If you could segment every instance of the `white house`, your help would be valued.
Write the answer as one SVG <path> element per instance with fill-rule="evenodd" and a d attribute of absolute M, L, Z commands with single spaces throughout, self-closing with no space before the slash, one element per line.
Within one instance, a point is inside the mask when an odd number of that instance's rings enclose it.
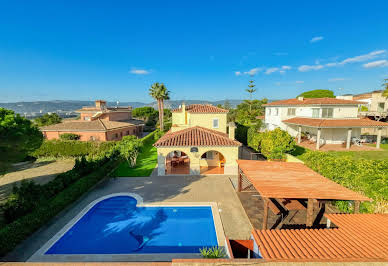
<path fill-rule="evenodd" d="M 339 144 L 346 143 L 346 147 L 350 148 L 351 137 L 360 137 L 361 132 L 361 128 L 378 128 L 378 133 L 376 147 L 380 148 L 381 136 L 381 131 L 383 127 L 387 127 L 388 123 L 386 123 L 358 117 L 358 106 L 363 103 L 358 101 L 334 98 L 317 98 L 307 99 L 299 96 L 297 99 L 289 99 L 272 102 L 265 105 L 265 126 L 267 130 L 272 130 L 278 127 L 288 132 L 293 136 L 298 138 L 300 144 L 302 132 L 307 133 L 313 136 L 316 141 L 316 150 L 323 144 Z"/>

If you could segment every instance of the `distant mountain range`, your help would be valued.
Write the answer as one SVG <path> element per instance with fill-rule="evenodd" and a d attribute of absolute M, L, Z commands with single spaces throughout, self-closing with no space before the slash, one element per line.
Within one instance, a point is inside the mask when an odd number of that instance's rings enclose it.
<path fill-rule="evenodd" d="M 50 112 L 63 113 L 70 113 L 83 107 L 84 106 L 93 106 L 95 101 L 84 101 L 62 100 L 54 100 L 52 101 L 45 101 L 23 102 L 0 103 L 0 107 L 13 110 L 17 113 L 24 115 L 30 116 L 34 116 Z M 119 106 L 131 106 L 134 108 L 146 106 L 150 106 L 157 109 L 157 103 L 155 102 L 150 103 L 136 102 L 119 102 Z M 211 104 L 213 105 L 224 104 L 226 100 L 214 101 L 190 100 L 186 100 L 184 101 L 187 105 L 190 104 Z M 172 100 L 165 102 L 165 108 L 173 109 L 179 107 L 183 100 Z M 230 104 L 234 107 L 243 101 L 241 100 L 228 100 Z M 116 106 L 117 102 L 108 102 L 108 106 Z"/>

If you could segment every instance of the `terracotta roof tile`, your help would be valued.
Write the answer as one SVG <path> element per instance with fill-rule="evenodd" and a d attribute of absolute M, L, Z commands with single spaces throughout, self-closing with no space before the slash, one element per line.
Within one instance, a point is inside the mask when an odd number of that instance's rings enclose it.
<path fill-rule="evenodd" d="M 186 106 L 186 111 L 190 113 L 228 113 L 229 111 L 225 109 L 220 108 L 212 105 L 198 104 L 194 104 Z M 177 108 L 177 109 L 170 110 L 173 112 L 181 112 L 182 110 L 181 108 Z"/>
<path fill-rule="evenodd" d="M 41 131 L 103 131 L 116 129 L 128 127 L 132 127 L 140 124 L 140 120 L 118 121 L 111 121 L 98 119 L 91 121 L 78 121 L 64 122 L 57 124 L 46 126 L 41 127 Z M 145 123 L 142 120 L 141 123 Z"/>
<path fill-rule="evenodd" d="M 292 230 L 288 229 L 276 230 L 253 230 L 253 236 L 259 247 L 259 250 L 264 259 L 282 261 L 384 261 L 388 261 L 388 214 L 329 214 L 325 216 L 333 222 L 339 228 L 331 229 L 308 229 Z"/>
<path fill-rule="evenodd" d="M 168 132 L 154 144 L 155 147 L 174 146 L 239 146 L 242 144 L 235 140 L 230 139 L 227 134 L 223 133 L 213 130 L 197 126 L 189 128 L 174 132 Z"/>
<path fill-rule="evenodd" d="M 315 199 L 338 200 L 349 200 L 372 201 L 367 197 L 346 188 L 322 176 L 302 163 L 265 161 L 245 160 L 237 160 L 240 169 L 262 197 L 275 198 L 305 199 L 310 198 Z"/>
<path fill-rule="evenodd" d="M 289 99 L 276 101 L 263 105 L 264 106 L 268 106 L 297 105 L 352 105 L 365 104 L 362 102 L 352 100 L 348 100 L 333 98 L 304 98 L 303 100 L 299 100 L 294 98 L 293 99 Z"/>
<path fill-rule="evenodd" d="M 330 119 L 308 118 L 295 117 L 290 119 L 285 120 L 281 121 L 288 124 L 291 124 L 321 128 L 339 128 L 360 127 L 360 128 L 367 127 L 388 127 L 388 123 L 384 122 L 377 121 L 366 118 L 343 119 Z"/>

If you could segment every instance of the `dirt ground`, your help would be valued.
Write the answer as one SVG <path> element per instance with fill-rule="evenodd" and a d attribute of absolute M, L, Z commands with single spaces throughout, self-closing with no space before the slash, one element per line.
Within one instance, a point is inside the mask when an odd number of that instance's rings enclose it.
<path fill-rule="evenodd" d="M 29 163 L 25 165 L 16 166 L 11 169 L 7 174 L 0 176 L 0 202 L 4 201 L 12 191 L 13 186 L 19 183 L 23 180 L 33 180 L 39 184 L 44 184 L 54 179 L 57 175 L 61 173 L 69 170 L 73 168 L 74 164 L 74 160 L 70 159 L 64 160 L 56 160 L 40 161 Z"/>

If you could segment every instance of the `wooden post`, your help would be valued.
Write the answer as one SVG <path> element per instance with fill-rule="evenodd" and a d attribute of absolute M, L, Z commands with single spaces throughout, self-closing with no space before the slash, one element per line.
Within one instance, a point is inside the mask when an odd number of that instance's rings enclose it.
<path fill-rule="evenodd" d="M 314 202 L 314 200 L 309 198 L 308 200 L 307 209 L 306 226 L 307 227 L 311 227 L 313 224 L 313 214 L 314 206 L 313 208 Z"/>
<path fill-rule="evenodd" d="M 321 131 L 321 128 L 318 128 L 317 131 L 317 135 L 316 146 L 316 150 L 319 150 L 320 146 Z"/>
<path fill-rule="evenodd" d="M 238 185 L 237 191 L 240 192 L 242 191 L 242 174 L 240 168 L 239 170 Z"/>
<path fill-rule="evenodd" d="M 349 128 L 347 134 L 346 149 L 350 149 L 351 136 L 352 132 L 352 128 Z"/>
<path fill-rule="evenodd" d="M 301 140 L 302 128 L 300 125 L 298 128 L 298 143 L 301 143 Z"/>
<path fill-rule="evenodd" d="M 378 132 L 377 136 L 376 147 L 378 149 L 380 148 L 381 140 L 382 132 L 382 128 L 380 128 L 382 127 L 378 128 Z"/>
<path fill-rule="evenodd" d="M 269 201 L 269 199 L 267 198 L 262 198 L 263 200 L 263 204 L 264 208 L 263 213 L 263 225 L 262 229 L 265 230 L 267 229 L 268 217 Z"/>
<path fill-rule="evenodd" d="M 359 213 L 360 205 L 360 201 L 354 201 L 354 213 Z"/>

